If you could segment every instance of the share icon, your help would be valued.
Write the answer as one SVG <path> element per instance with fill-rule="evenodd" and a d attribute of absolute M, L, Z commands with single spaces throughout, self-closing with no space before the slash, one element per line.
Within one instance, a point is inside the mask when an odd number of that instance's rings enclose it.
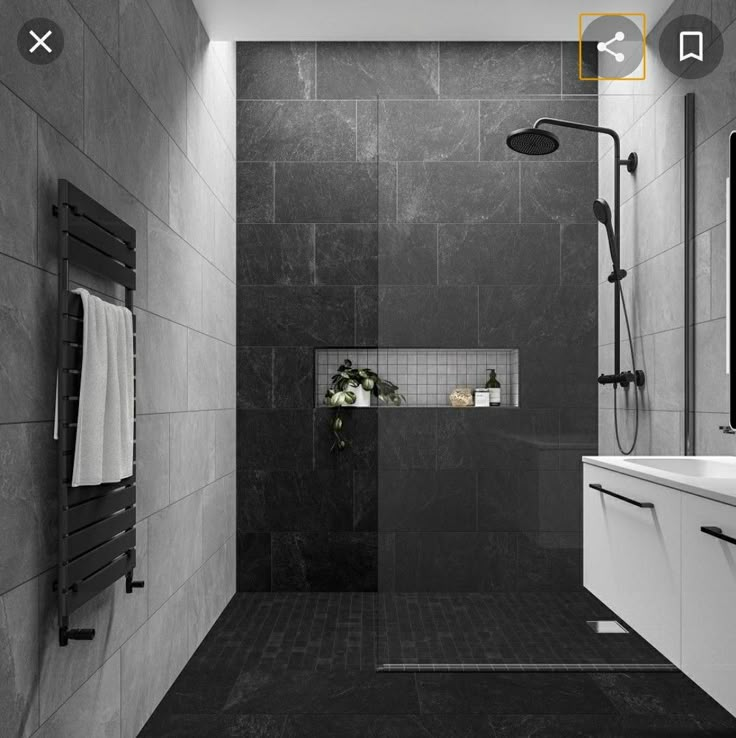
<path fill-rule="evenodd" d="M 617 31 L 613 38 L 606 42 L 597 42 L 597 50 L 600 52 L 605 52 L 612 55 L 618 63 L 625 61 L 625 55 L 620 52 L 614 52 L 608 47 L 615 42 L 619 42 L 625 40 L 625 35 L 623 31 Z"/>

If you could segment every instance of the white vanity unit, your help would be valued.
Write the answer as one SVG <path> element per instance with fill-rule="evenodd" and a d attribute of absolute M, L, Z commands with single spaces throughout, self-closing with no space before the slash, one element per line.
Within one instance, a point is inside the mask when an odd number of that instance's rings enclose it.
<path fill-rule="evenodd" d="M 584 585 L 730 712 L 736 715 L 736 457 L 583 457 L 584 469 L 583 505 L 584 513 Z"/>

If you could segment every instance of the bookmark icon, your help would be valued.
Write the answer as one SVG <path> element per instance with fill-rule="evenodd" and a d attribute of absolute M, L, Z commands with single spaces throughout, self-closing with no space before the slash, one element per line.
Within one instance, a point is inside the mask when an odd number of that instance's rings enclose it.
<path fill-rule="evenodd" d="M 692 59 L 702 62 L 704 60 L 703 39 L 703 31 L 682 31 L 679 35 L 679 57 L 681 62 Z M 694 49 L 690 51 L 686 49 Z"/>

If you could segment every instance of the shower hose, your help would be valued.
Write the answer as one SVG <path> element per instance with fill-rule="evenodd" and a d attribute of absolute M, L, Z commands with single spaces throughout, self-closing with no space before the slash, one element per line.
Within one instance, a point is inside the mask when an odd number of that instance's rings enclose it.
<path fill-rule="evenodd" d="M 634 349 L 626 303 L 621 284 L 620 278 L 616 279 L 616 287 L 619 291 L 626 327 L 631 359 L 632 371 L 635 376 L 633 383 L 633 387 L 635 402 L 635 424 L 633 441 L 628 449 L 624 449 L 621 441 L 618 422 L 617 394 L 618 388 L 618 383 L 614 384 L 614 424 L 616 441 L 619 451 L 624 455 L 630 455 L 633 451 L 637 442 L 639 427 L 639 400 L 638 387 L 636 381 L 636 373 Z"/>

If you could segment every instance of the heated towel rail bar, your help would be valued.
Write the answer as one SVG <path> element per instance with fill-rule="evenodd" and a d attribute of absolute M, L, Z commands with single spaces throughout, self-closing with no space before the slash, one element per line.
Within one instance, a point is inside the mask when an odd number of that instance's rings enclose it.
<path fill-rule="evenodd" d="M 136 509 L 135 444 L 133 475 L 119 482 L 92 486 L 71 487 L 82 360 L 83 315 L 81 297 L 70 291 L 70 274 L 72 266 L 101 276 L 125 287 L 125 306 L 133 311 L 136 282 L 136 234 L 134 229 L 65 179 L 58 180 L 58 201 L 52 210 L 58 221 L 58 475 L 58 555 L 57 578 L 54 584 L 58 605 L 59 645 L 66 646 L 70 640 L 92 640 L 95 629 L 70 629 L 69 615 L 120 578 L 125 577 L 127 594 L 144 585 L 143 581 L 134 581 L 136 530 Z M 133 316 L 134 354 L 136 326 Z M 135 361 L 134 357 L 134 405 L 135 409 Z"/>

